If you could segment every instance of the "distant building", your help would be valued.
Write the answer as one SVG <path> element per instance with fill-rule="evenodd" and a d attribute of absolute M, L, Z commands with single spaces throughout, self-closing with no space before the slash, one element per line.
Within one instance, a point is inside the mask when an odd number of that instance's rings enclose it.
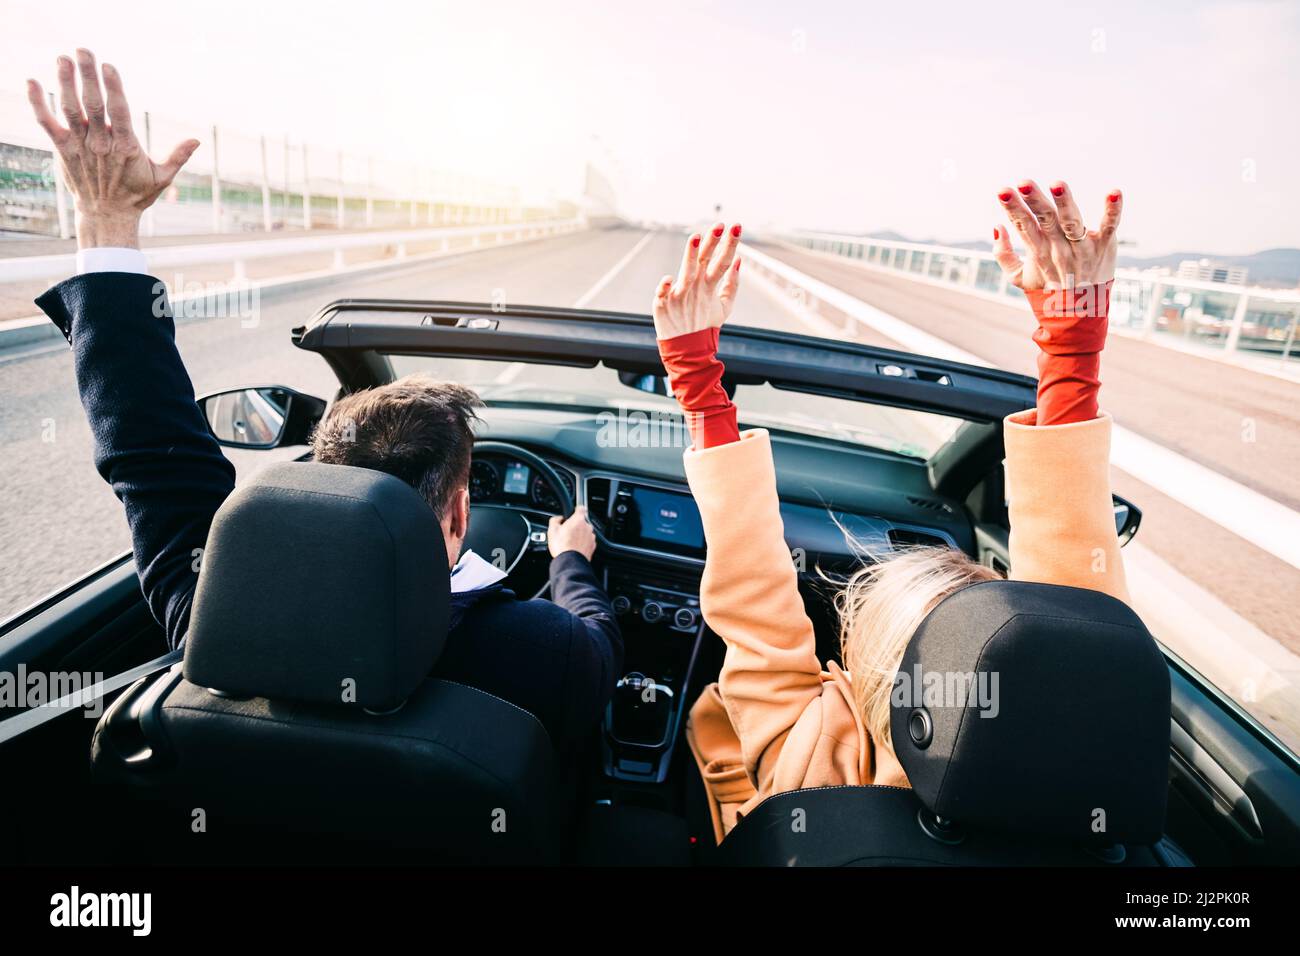
<path fill-rule="evenodd" d="M 1177 276 L 1180 279 L 1239 285 L 1245 285 L 1248 269 L 1244 267 L 1231 266 L 1219 261 L 1204 258 L 1197 260 L 1183 260 L 1178 267 Z"/>

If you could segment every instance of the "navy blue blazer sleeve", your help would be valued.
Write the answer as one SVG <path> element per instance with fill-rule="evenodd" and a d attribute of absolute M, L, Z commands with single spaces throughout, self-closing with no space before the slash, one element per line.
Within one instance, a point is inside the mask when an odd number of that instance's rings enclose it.
<path fill-rule="evenodd" d="M 72 347 L 77 386 L 93 434 L 95 466 L 124 505 L 143 593 L 155 619 L 163 626 L 169 646 L 175 649 L 186 633 L 201 555 L 214 514 L 234 487 L 235 471 L 209 432 L 175 343 L 174 321 L 164 285 L 152 276 L 123 273 L 91 273 L 68 279 L 45 292 L 35 303 L 59 326 Z"/>
<path fill-rule="evenodd" d="M 569 649 L 566 699 L 572 708 L 567 720 L 576 733 L 581 728 L 589 728 L 601 718 L 623 667 L 624 646 L 620 628 L 608 597 L 587 558 L 575 551 L 563 552 L 552 560 L 550 567 L 551 598 L 554 603 L 568 611 L 572 617 Z"/>

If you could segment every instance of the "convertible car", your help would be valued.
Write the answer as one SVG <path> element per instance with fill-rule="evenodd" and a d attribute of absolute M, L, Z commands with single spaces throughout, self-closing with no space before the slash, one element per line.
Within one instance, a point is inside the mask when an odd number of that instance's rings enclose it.
<path fill-rule="evenodd" d="M 12 863 L 372 861 L 698 865 L 990 864 L 1199 865 L 1293 862 L 1300 857 L 1300 770 L 1293 756 L 1245 712 L 1151 639 L 1128 607 L 1095 592 L 993 581 L 996 601 L 945 600 L 914 638 L 903 667 L 975 672 L 995 660 L 1004 680 L 1000 719 L 983 722 L 896 704 L 893 734 L 913 788 L 841 787 L 779 794 L 760 804 L 717 845 L 698 770 L 684 736 L 689 706 L 720 670 L 724 647 L 702 616 L 699 597 L 706 542 L 681 466 L 687 437 L 666 387 L 648 316 L 446 302 L 341 300 L 293 331 L 294 344 L 329 363 L 342 396 L 419 370 L 475 385 L 487 403 L 472 467 L 470 548 L 505 569 L 517 595 L 546 597 L 546 518 L 586 505 L 600 541 L 596 560 L 626 637 L 625 669 L 584 760 L 562 764 L 533 716 L 481 692 L 411 672 L 436 657 L 450 599 L 438 575 L 417 581 L 411 571 L 436 542 L 393 530 L 424 504 L 394 478 L 335 488 L 325 467 L 295 464 L 329 401 L 270 383 L 199 398 L 214 435 L 226 447 L 265 449 L 274 463 L 241 482 L 263 492 L 224 509 L 203 561 L 190 641 L 172 655 L 144 603 L 128 553 L 0 627 L 0 671 L 105 674 L 104 682 L 58 707 L 33 708 L 0 724 L 0 858 Z M 1019 375 L 843 342 L 738 326 L 723 335 L 722 354 L 744 427 L 767 427 L 772 436 L 785 531 L 823 660 L 836 660 L 835 581 L 857 563 L 921 544 L 955 547 L 1004 572 L 1009 565 L 1001 418 L 1035 403 L 1035 381 Z M 306 691 L 313 669 L 341 659 L 385 687 L 384 701 L 328 705 Z M 1085 811 L 1114 822 L 1082 841 L 1060 824 L 1100 793 Z M 1139 508 L 1116 498 L 1116 531 L 1126 542 L 1139 527 Z"/>

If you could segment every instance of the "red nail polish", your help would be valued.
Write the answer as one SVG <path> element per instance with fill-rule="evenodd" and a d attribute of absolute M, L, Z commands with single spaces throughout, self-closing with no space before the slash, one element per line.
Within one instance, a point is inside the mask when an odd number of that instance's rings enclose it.
<path fill-rule="evenodd" d="M 740 225 L 738 224 L 733 226 L 732 231 L 732 236 L 737 239 L 741 234 L 742 229 Z"/>
<path fill-rule="evenodd" d="M 1117 191 L 1108 194 L 1108 201 L 1114 203 L 1119 201 L 1120 197 L 1120 193 Z"/>
<path fill-rule="evenodd" d="M 700 237 L 697 235 L 692 237 L 691 242 L 692 247 L 698 247 L 700 243 Z"/>
<path fill-rule="evenodd" d="M 999 238 L 999 230 L 995 227 L 993 230 L 993 237 L 995 241 Z"/>
<path fill-rule="evenodd" d="M 1063 186 L 1051 186 L 1051 192 L 1053 196 L 1058 197 L 1062 196 L 1065 190 Z"/>
<path fill-rule="evenodd" d="M 714 238 L 721 237 L 724 231 L 724 227 L 716 227 L 713 231 Z"/>
<path fill-rule="evenodd" d="M 740 268 L 742 259 L 741 261 L 739 258 L 736 261 L 735 266 L 735 270 L 738 272 Z"/>
<path fill-rule="evenodd" d="M 1007 202 L 1011 200 L 1013 194 L 1009 191 L 1004 191 L 998 194 L 999 200 L 1003 202 Z"/>
<path fill-rule="evenodd" d="M 1030 184 L 1023 184 L 1018 187 L 1021 194 L 1026 196 L 1033 192 L 1033 186 Z"/>

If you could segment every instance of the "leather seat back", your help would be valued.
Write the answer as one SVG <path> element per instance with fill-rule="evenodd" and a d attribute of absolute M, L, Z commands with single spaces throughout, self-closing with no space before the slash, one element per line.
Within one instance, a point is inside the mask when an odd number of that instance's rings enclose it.
<path fill-rule="evenodd" d="M 92 756 L 98 778 L 202 817 L 212 840 L 188 846 L 244 854 L 238 858 L 300 862 L 319 849 L 327 860 L 389 859 L 462 863 L 522 862 L 553 859 L 557 833 L 555 752 L 541 723 L 520 708 L 475 689 L 428 677 L 445 640 L 449 586 L 444 544 L 432 511 L 412 489 L 390 476 L 366 469 L 292 462 L 267 469 L 233 494 L 214 520 L 202 566 L 183 665 L 138 685 L 114 703 L 97 728 Z"/>
<path fill-rule="evenodd" d="M 994 865 L 1086 864 L 1092 862 L 1161 863 L 1170 753 L 1170 682 L 1165 658 L 1136 614 L 1122 602 L 1097 591 L 1001 580 L 973 585 L 949 596 L 930 612 L 908 644 L 890 697 L 893 747 L 912 787 L 837 787 L 794 791 L 770 797 L 734 828 L 720 846 L 721 861 L 735 864 L 878 865 L 905 864 Z"/>

